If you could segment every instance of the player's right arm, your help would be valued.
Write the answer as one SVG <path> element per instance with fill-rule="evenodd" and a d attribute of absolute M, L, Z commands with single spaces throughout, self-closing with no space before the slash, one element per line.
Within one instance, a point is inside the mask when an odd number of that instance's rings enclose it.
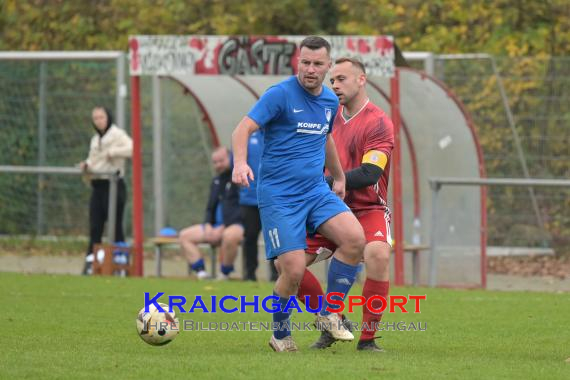
<path fill-rule="evenodd" d="M 346 182 L 345 184 L 346 179 L 339 160 L 334 141 L 330 133 L 327 137 L 325 148 L 326 152 L 325 161 L 325 165 L 326 169 L 330 172 L 333 179 L 331 189 L 343 200 L 346 194 L 345 190 Z"/>
<path fill-rule="evenodd" d="M 234 166 L 232 174 L 232 181 L 237 184 L 243 186 L 249 186 L 249 180 L 255 180 L 254 175 L 252 170 L 247 163 L 247 154 L 248 140 L 250 135 L 260 128 L 257 123 L 248 116 L 245 116 L 240 122 L 232 134 L 232 146 L 234 158 Z"/>
<path fill-rule="evenodd" d="M 261 126 L 267 127 L 270 122 L 280 115 L 284 108 L 286 101 L 284 90 L 278 86 L 272 86 L 263 94 L 250 111 L 240 122 L 232 134 L 232 143 L 234 158 L 234 167 L 232 175 L 232 181 L 237 184 L 243 186 L 249 186 L 249 179 L 254 180 L 253 170 L 247 164 L 247 149 L 249 136 Z"/>

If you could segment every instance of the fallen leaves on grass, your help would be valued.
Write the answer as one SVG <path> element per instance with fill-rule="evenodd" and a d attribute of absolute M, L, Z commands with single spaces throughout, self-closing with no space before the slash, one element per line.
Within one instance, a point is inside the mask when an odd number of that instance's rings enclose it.
<path fill-rule="evenodd" d="M 488 269 L 489 273 L 514 275 L 529 276 L 552 276 L 560 279 L 564 279 L 570 276 L 570 256 L 565 255 L 560 257 L 550 256 L 508 257 L 492 257 L 488 258 Z"/>

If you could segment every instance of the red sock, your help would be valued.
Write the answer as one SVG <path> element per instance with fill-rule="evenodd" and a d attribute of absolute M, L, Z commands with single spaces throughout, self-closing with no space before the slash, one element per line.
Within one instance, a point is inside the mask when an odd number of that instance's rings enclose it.
<path fill-rule="evenodd" d="M 304 276 L 299 286 L 297 297 L 301 302 L 305 304 L 305 296 L 309 296 L 309 305 L 311 309 L 317 309 L 319 306 L 319 301 L 318 297 L 319 295 L 324 297 L 324 292 L 318 280 L 310 270 L 306 269 L 304 273 Z"/>
<path fill-rule="evenodd" d="M 376 324 L 382 319 L 382 314 L 373 314 L 364 304 L 363 309 L 363 327 L 360 340 L 373 340 L 376 329 Z M 380 295 L 387 299 L 389 291 L 389 281 L 377 281 L 367 278 L 364 285 L 362 294 L 366 300 L 375 295 Z M 373 302 L 372 306 L 375 308 L 381 308 L 381 301 L 378 300 Z M 366 328 L 367 325 L 370 328 Z"/>

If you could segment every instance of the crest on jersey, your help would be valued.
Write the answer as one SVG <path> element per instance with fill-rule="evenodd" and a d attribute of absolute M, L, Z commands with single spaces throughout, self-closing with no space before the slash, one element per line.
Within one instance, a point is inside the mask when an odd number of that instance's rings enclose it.
<path fill-rule="evenodd" d="M 332 109 L 328 108 L 325 108 L 325 114 L 327 122 L 330 122 L 331 120 L 332 113 Z"/>

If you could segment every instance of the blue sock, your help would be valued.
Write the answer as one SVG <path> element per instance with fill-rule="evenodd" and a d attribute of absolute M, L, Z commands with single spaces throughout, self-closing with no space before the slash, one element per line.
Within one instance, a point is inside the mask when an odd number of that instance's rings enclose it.
<path fill-rule="evenodd" d="M 293 309 L 289 309 L 288 312 L 283 312 L 283 311 L 289 300 L 289 297 L 282 297 L 278 295 L 274 290 L 272 295 L 279 297 L 279 300 L 273 300 L 273 306 L 278 305 L 280 311 L 273 314 L 273 320 L 275 328 L 274 335 L 276 339 L 282 339 L 286 337 L 291 335 L 290 324 L 290 317 Z"/>
<path fill-rule="evenodd" d="M 359 266 L 353 266 L 342 262 L 333 257 L 330 264 L 328 274 L 328 281 L 326 294 L 333 292 L 344 293 L 344 298 L 336 296 L 331 298 L 335 300 L 344 300 L 344 299 L 350 290 L 356 278 L 358 272 Z M 331 313 L 325 310 L 329 305 L 334 309 L 339 308 L 336 306 L 331 306 L 325 299 L 323 303 L 323 307 L 320 313 L 322 315 L 328 315 Z"/>
<path fill-rule="evenodd" d="M 199 259 L 199 260 L 192 264 L 190 266 L 193 271 L 197 272 L 205 270 L 205 266 L 204 261 L 203 259 Z"/>
<path fill-rule="evenodd" d="M 224 275 L 228 275 L 230 273 L 234 271 L 234 266 L 232 265 L 225 265 L 221 264 L 220 270 Z"/>

